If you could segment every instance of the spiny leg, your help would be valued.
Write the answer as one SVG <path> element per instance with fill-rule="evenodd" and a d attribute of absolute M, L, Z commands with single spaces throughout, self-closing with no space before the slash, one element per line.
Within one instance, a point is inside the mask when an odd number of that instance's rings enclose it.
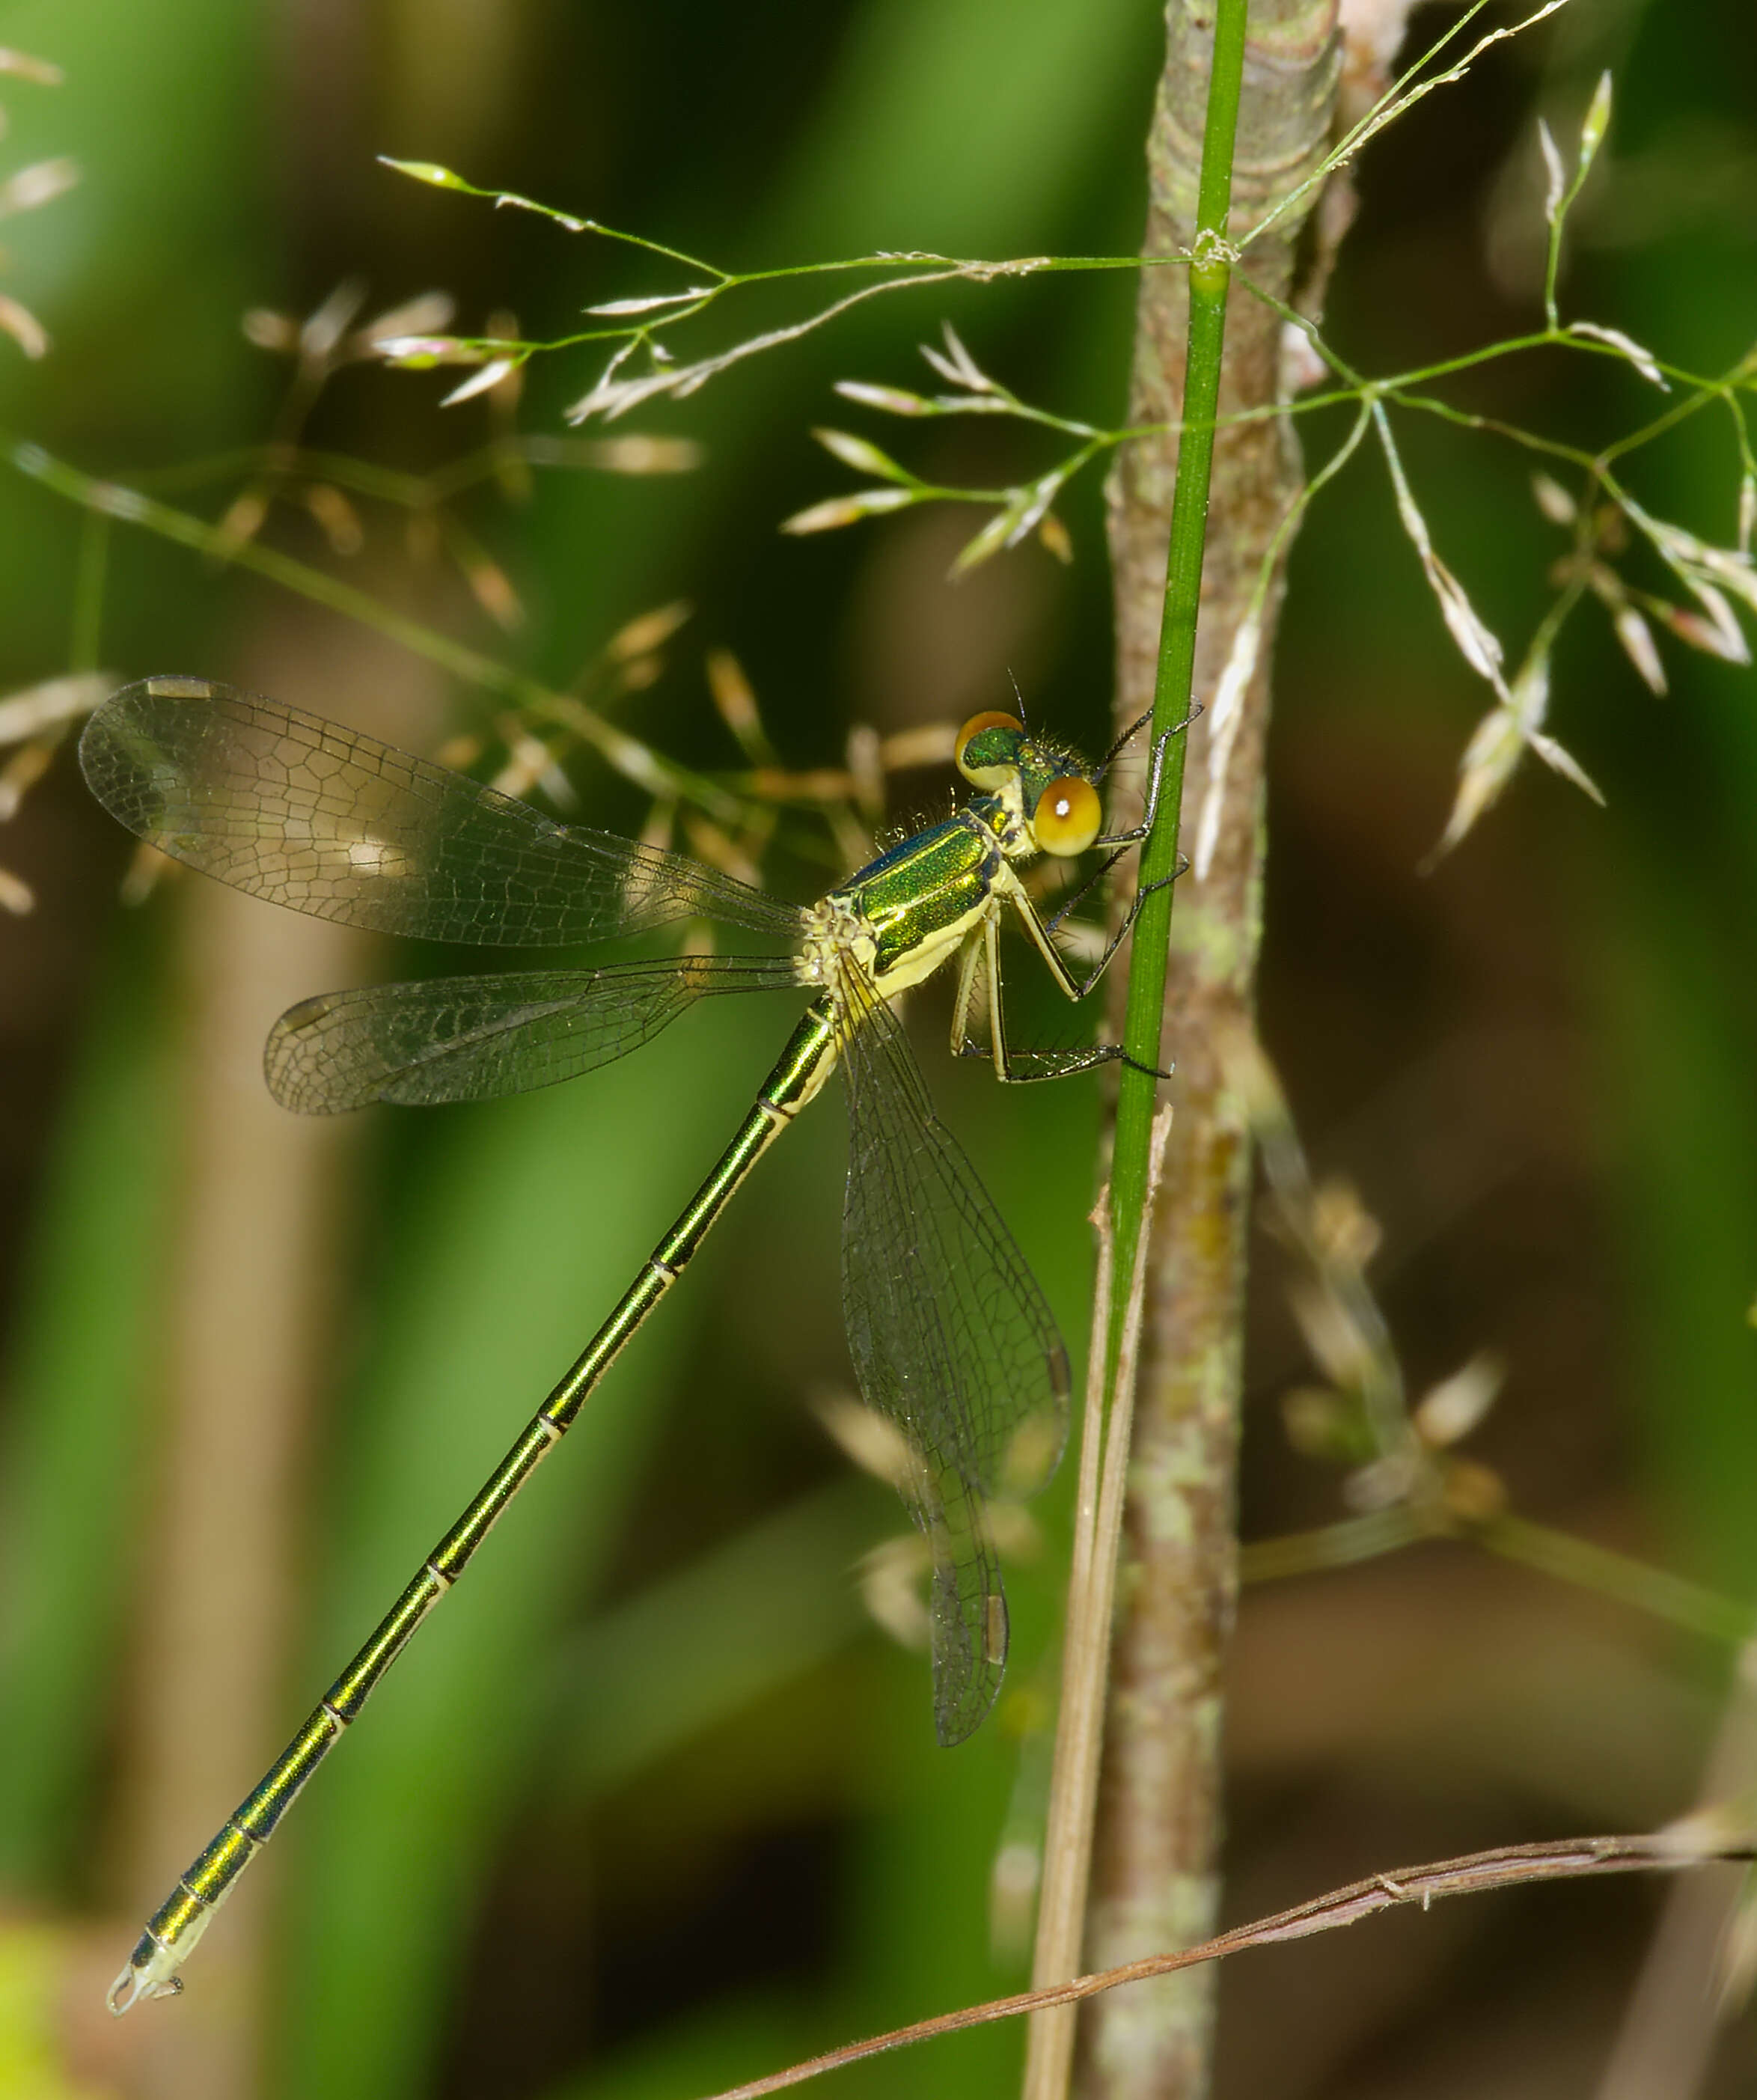
<path fill-rule="evenodd" d="M 1007 1048 L 999 968 L 998 913 L 991 913 L 983 924 L 980 947 L 973 934 L 964 951 L 953 1017 L 951 1046 L 953 1056 L 986 1057 L 991 1060 L 997 1078 L 1005 1083 L 1025 1083 L 1068 1077 L 1112 1061 L 1125 1061 L 1160 1079 L 1173 1076 L 1170 1069 L 1143 1067 L 1119 1044 L 1095 1045 L 1080 1050 L 1013 1052 Z M 968 1025 L 975 969 L 984 967 L 990 1039 L 987 1049 L 970 1039 Z M 1050 960 L 1058 984 L 1071 999 L 1077 999 L 1095 982 L 1118 943 L 1114 941 L 1086 987 L 1078 987 L 1045 935 L 1038 942 Z M 1035 935 L 1043 928 L 1021 894 L 1017 898 Z"/>
<path fill-rule="evenodd" d="M 1155 739 L 1147 792 L 1144 799 L 1143 818 L 1138 826 L 1125 832 L 1101 836 L 1094 841 L 1098 846 L 1141 842 L 1152 828 L 1167 752 L 1173 740 L 1190 728 L 1203 712 L 1202 704 L 1196 701 L 1182 720 L 1165 730 Z M 1130 742 L 1151 719 L 1151 710 L 1141 716 L 1117 739 L 1096 770 L 1094 778 L 1103 779 Z"/>
<path fill-rule="evenodd" d="M 1072 999 L 1083 999 L 1097 985 L 1132 929 L 1147 898 L 1170 885 L 1188 869 L 1188 861 L 1181 856 L 1171 874 L 1136 890 L 1120 924 L 1083 982 L 1074 979 L 1071 972 L 1057 972 L 1059 981 L 1064 973 L 1068 982 L 1062 986 Z M 1031 916 L 1048 942 L 1093 885 L 1102 879 L 1129 849 L 1119 849 L 1095 874 L 1046 921 Z"/>

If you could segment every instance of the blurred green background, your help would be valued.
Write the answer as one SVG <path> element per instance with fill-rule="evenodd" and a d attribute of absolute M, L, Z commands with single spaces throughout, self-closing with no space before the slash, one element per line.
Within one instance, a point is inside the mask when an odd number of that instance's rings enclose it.
<path fill-rule="evenodd" d="M 0 829 L 0 861 L 33 886 L 36 909 L 0 922 L 0 1913 L 11 1928 L 0 2090 L 575 2099 L 713 2090 L 834 2043 L 1022 1983 L 1027 1926 L 990 1882 L 1009 1838 L 1028 1840 L 1043 1785 L 1066 1478 L 1011 1573 L 1016 1647 L 996 1720 L 955 1755 L 934 1747 L 925 1661 L 867 1620 L 854 1571 L 902 1520 L 807 1405 L 846 1379 L 833 1224 L 843 1162 L 839 1113 L 820 1110 L 739 1198 L 733 1221 L 632 1350 L 566 1448 L 376 1701 L 192 1966 L 187 1998 L 112 2026 L 99 2009 L 147 1910 L 304 1711 L 491 1464 L 668 1222 L 779 1044 L 785 1015 L 706 1012 L 624 1067 L 538 1097 L 313 1132 L 261 1098 L 256 1043 L 293 998 L 412 965 L 193 884 L 166 884 L 142 910 L 117 904 L 128 844 L 87 801 L 69 752 Z M 1530 768 L 1461 851 L 1425 878 L 1482 689 L 1448 648 L 1380 470 L 1357 461 L 1314 511 L 1294 562 L 1279 651 L 1263 1026 L 1319 1167 L 1348 1176 L 1386 1230 L 1376 1273 L 1414 1389 L 1492 1348 L 1509 1367 L 1477 1449 L 1527 1515 L 1624 1547 L 1742 1599 L 1757 1588 L 1757 718 L 1750 673 L 1678 649 L 1655 702 L 1592 615 L 1565 638 L 1554 725 L 1609 797 L 1600 810 Z M 310 312 L 344 277 L 369 287 L 368 311 L 443 285 L 464 327 L 509 309 L 530 335 L 561 334 L 584 306 L 674 280 L 643 258 L 414 185 L 376 165 L 380 152 L 441 162 L 733 267 L 905 249 L 1121 254 L 1138 241 L 1142 143 L 1159 60 L 1157 11 L 1142 0 L 856 0 L 727 10 L 698 0 L 36 0 L 5 11 L 0 37 L 64 68 L 65 85 L 1 81 L 0 170 L 71 154 L 79 186 L 10 225 L 1 289 L 55 338 L 29 365 L 0 340 L 0 423 L 93 473 L 128 479 L 259 443 L 275 430 L 288 368 L 244 341 L 248 308 Z M 277 511 L 266 539 L 401 611 L 564 685 L 643 611 L 680 597 L 691 620 L 620 717 L 660 749 L 705 769 L 738 761 L 708 702 L 702 657 L 730 647 L 789 762 L 838 763 L 851 722 L 887 731 L 1004 703 L 1015 674 L 1029 705 L 1088 748 L 1105 741 L 1109 669 L 1101 491 L 1077 487 L 1064 506 L 1078 554 L 1069 570 L 1028 546 L 961 583 L 945 571 L 977 514 L 927 510 L 807 541 L 776 524 L 844 483 L 812 424 L 856 424 L 938 480 L 1008 481 L 1045 463 L 1011 429 L 863 425 L 829 390 L 837 377 L 926 382 L 914 346 L 951 319 L 980 360 L 1019 392 L 1067 414 L 1121 415 L 1134 286 L 1125 274 L 902 295 L 629 426 L 704 448 L 698 470 L 546 475 L 527 507 L 484 497 L 467 511 L 529 615 L 504 637 L 390 510 L 365 506 L 366 543 L 350 561 L 307 516 Z M 1386 1866 L 1530 1836 L 1662 1820 L 1693 1798 L 1729 1660 L 1593 1599 L 1460 1549 L 1427 1549 L 1246 1596 L 1235 1664 L 1229 1914 L 1244 1917 Z M 1569 11 L 1376 146 L 1333 293 L 1329 333 L 1369 371 L 1392 370 L 1531 325 L 1541 250 L 1534 117 L 1568 135 L 1606 64 L 1618 70 L 1606 164 L 1580 209 L 1565 309 L 1706 372 L 1729 365 L 1757 333 L 1757 26 L 1739 0 Z M 1647 1889 L 1503 1897 L 1252 1960 L 1222 1983 L 1221 2093 L 1590 2091 L 1658 1907 Z M 118 679 L 182 670 L 268 690 L 430 751 L 494 710 L 376 636 L 139 533 L 110 539 L 96 660 Z M 923 1002 L 929 1079 L 1074 1338 L 1084 1333 L 1096 1085 L 1003 1092 L 938 1057 L 943 1008 Z M 1527 457 L 1486 436 L 1399 426 L 1429 524 L 1492 625 L 1521 639 L 1565 543 L 1530 501 Z M 93 538 L 79 511 L 15 472 L 0 474 L 0 691 L 67 668 Z M 1288 1449 L 1275 1405 L 1305 1374 L 1271 1264 L 1253 1297 L 1243 1522 L 1248 1537 L 1323 1522 L 1337 1512 L 1335 1478 Z M 443 379 L 355 368 L 326 392 L 314 441 L 412 470 L 482 441 L 482 404 L 437 409 Z M 1583 359 L 1510 360 L 1460 388 L 1468 404 L 1588 445 L 1650 412 L 1622 369 Z M 1730 541 L 1738 475 L 1725 418 L 1699 417 L 1631 469 L 1650 509 Z M 1010 2027 L 845 2076 L 850 2094 L 1011 2089 L 1023 2040 Z M 579 356 L 538 362 L 525 390 L 524 429 L 557 430 L 597 368 Z M 637 827 L 646 813 L 595 762 L 572 769 L 588 820 Z M 942 807 L 937 774 L 895 782 L 894 817 Z M 1723 2048 L 1713 2090 L 1749 2089 L 1743 2032 Z M 216 518 L 240 483 L 216 477 L 173 499 Z"/>

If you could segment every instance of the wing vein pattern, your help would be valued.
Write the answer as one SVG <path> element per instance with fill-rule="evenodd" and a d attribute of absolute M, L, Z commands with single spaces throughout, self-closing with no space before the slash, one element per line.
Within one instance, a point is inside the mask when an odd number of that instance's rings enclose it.
<path fill-rule="evenodd" d="M 92 717 L 81 742 L 81 767 L 95 797 L 126 827 L 171 856 L 250 894 L 346 925 L 454 943 L 560 946 L 623 937 L 693 915 L 796 940 L 804 922 L 797 909 L 681 855 L 585 827 L 565 826 L 498 791 L 329 721 L 208 681 L 169 678 L 142 682 L 118 693 Z"/>
<path fill-rule="evenodd" d="M 447 977 L 332 992 L 300 1002 L 275 1022 L 264 1053 L 269 1089 L 283 1105 L 302 1113 L 336 1113 L 378 1102 L 419 1105 L 499 1098 L 556 1083 L 610 1063 L 650 1040 L 701 997 L 729 992 L 789 989 L 799 982 L 797 965 L 791 957 L 676 956 L 579 969 Z"/>
<path fill-rule="evenodd" d="M 1052 1472 L 1064 1440 L 1069 1381 L 1067 1354 L 1046 1299 L 960 1145 L 936 1117 L 899 1022 L 857 966 L 845 958 L 839 971 L 849 1026 L 841 1052 L 850 1116 L 850 1157 L 844 1216 L 843 1287 L 849 1346 L 862 1396 L 900 1431 L 907 1454 L 902 1495 L 931 1553 L 931 1613 L 936 1732 L 951 1745 L 972 1733 L 992 1705 L 1005 1665 L 1007 1628 L 1004 1590 L 982 1507 L 986 1497 L 1030 1493 Z"/>

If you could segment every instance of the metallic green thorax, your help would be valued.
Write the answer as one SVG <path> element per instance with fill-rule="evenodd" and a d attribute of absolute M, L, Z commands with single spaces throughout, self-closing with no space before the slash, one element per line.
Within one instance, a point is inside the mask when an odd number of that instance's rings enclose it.
<path fill-rule="evenodd" d="M 826 898 L 813 916 L 824 920 L 824 938 L 853 944 L 870 975 L 882 990 L 896 991 L 918 982 L 944 963 L 971 930 L 996 913 L 998 902 L 1022 895 L 1009 864 L 1034 859 L 1041 850 L 1028 820 L 1041 796 L 1057 779 L 1091 777 L 1090 769 L 1077 754 L 1014 728 L 997 726 L 979 731 L 964 746 L 963 764 L 970 777 L 995 783 L 996 792 L 980 795 L 951 816 L 898 842 L 880 854 Z"/>
<path fill-rule="evenodd" d="M 991 809 L 997 822 L 1005 817 L 997 803 L 985 801 L 896 845 L 828 898 L 821 909 L 834 915 L 839 939 L 870 940 L 869 973 L 880 989 L 901 988 L 929 973 L 991 906 L 995 885 L 1005 862 L 993 825 L 985 818 Z"/>

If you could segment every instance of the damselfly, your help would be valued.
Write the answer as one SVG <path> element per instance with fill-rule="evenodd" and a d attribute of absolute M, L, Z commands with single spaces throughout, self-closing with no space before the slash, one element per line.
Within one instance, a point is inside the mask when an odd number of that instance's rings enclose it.
<path fill-rule="evenodd" d="M 675 921 L 704 919 L 772 941 L 777 953 L 685 955 L 372 987 L 307 999 L 275 1023 L 265 1052 L 269 1088 L 290 1109 L 324 1114 L 381 1101 L 426 1104 L 505 1096 L 592 1070 L 642 1043 L 708 994 L 800 988 L 811 1002 L 729 1145 L 582 1354 L 275 1762 L 153 1915 L 109 1996 L 112 2011 L 181 1988 L 178 1972 L 221 1902 L 413 1634 L 682 1268 L 760 1156 L 840 1065 L 851 1118 L 841 1273 L 848 1343 L 861 1396 L 894 1429 L 899 1486 L 928 1547 L 935 1721 L 943 1745 L 968 1736 L 993 1703 L 1007 1652 L 1006 1596 L 984 1516 L 984 1498 L 1040 1486 L 1060 1455 L 1069 1383 L 1068 1356 L 1045 1299 L 961 1148 L 936 1117 L 891 1001 L 957 956 L 952 1048 L 982 1054 L 973 1024 L 981 983 L 992 1063 L 1003 1080 L 1058 1076 L 1121 1054 L 1106 1046 L 1025 1058 L 1008 1052 L 1002 1007 L 997 932 L 1004 911 L 1015 910 L 1062 991 L 1081 998 L 1116 951 L 1113 940 L 1082 983 L 1073 976 L 1017 873 L 1036 856 L 1125 850 L 1152 823 L 1165 750 L 1156 745 L 1142 827 L 1103 836 L 1096 769 L 1001 713 L 977 714 L 958 733 L 956 763 L 978 792 L 962 810 L 894 845 L 813 907 L 800 910 L 681 854 L 549 819 L 517 800 L 329 722 L 198 678 L 156 677 L 123 689 L 92 716 L 80 746 L 86 782 L 109 813 L 165 854 L 254 896 L 346 924 L 450 943 L 569 945 L 641 934 Z"/>

